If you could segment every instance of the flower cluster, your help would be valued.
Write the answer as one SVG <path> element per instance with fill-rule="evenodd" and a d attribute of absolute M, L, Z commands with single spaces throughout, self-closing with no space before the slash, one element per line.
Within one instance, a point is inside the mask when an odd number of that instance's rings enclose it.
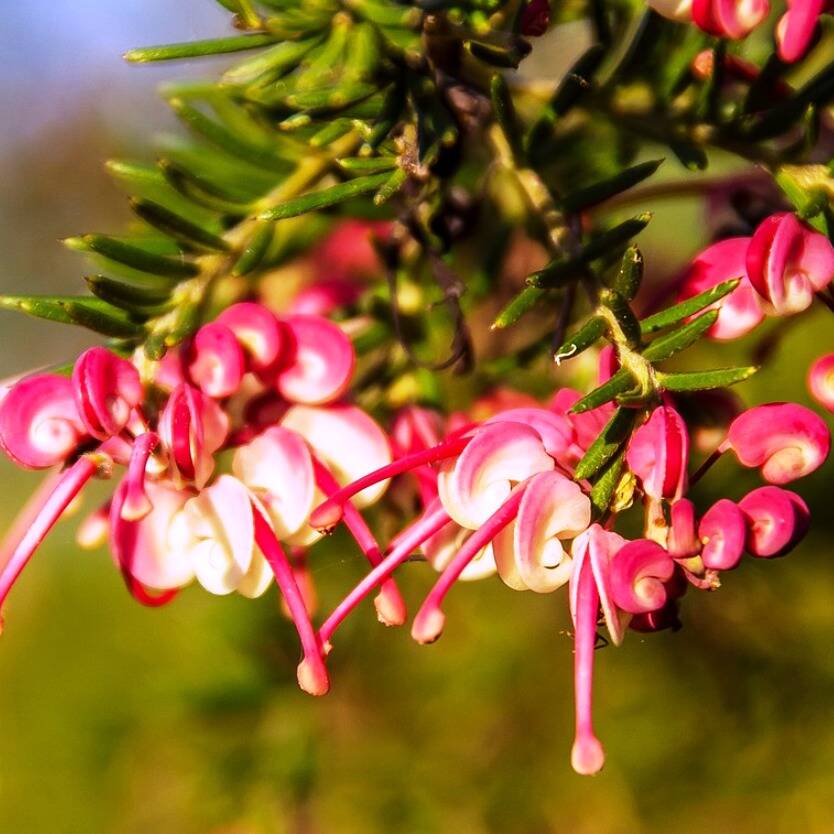
<path fill-rule="evenodd" d="M 5 544 L 5 564 L 0 577 L 0 605 L 44 536 L 91 478 L 126 470 L 110 500 L 81 524 L 78 540 L 90 547 L 109 537 L 111 551 L 131 593 L 145 605 L 163 605 L 195 579 L 211 593 L 261 596 L 275 577 L 299 632 L 306 655 L 298 676 L 306 690 L 321 694 L 328 686 L 317 641 L 297 576 L 303 565 L 302 550 L 320 536 L 306 523 L 314 505 L 366 471 L 391 461 L 388 437 L 366 413 L 341 399 L 351 380 L 356 360 L 351 342 L 338 326 L 319 316 L 296 314 L 278 317 L 260 303 L 242 302 L 227 308 L 215 321 L 200 327 L 188 342 L 169 352 L 144 382 L 135 363 L 99 346 L 84 352 L 75 363 L 71 378 L 46 372 L 27 377 L 10 386 L 0 403 L 0 445 L 19 466 L 36 469 L 63 466 L 26 509 Z M 385 582 L 378 599 L 379 617 L 388 623 L 402 623 L 405 611 L 395 585 Z M 348 524 L 370 562 L 381 560 L 379 546 L 357 512 L 351 510 Z M 385 489 L 383 485 L 363 491 L 355 502 L 360 508 L 376 501 Z M 215 476 L 220 453 L 231 453 L 231 473 Z M 295 567 L 281 546 L 281 542 L 294 549 Z"/>
<path fill-rule="evenodd" d="M 738 237 L 722 240 L 708 247 L 693 260 L 682 280 L 681 298 L 689 298 L 727 280 L 741 278 L 740 284 L 721 304 L 717 319 L 709 334 L 718 339 L 735 339 L 755 329 L 768 315 L 781 316 L 796 314 L 808 308 L 817 293 L 827 288 L 834 276 L 834 248 L 828 238 L 812 229 L 791 213 L 777 213 L 766 218 L 757 228 L 751 237 Z"/>
<path fill-rule="evenodd" d="M 770 11 L 770 0 L 649 0 L 649 5 L 661 15 L 672 20 L 693 23 L 704 32 L 713 36 L 735 40 L 742 40 L 766 20 Z M 786 63 L 794 63 L 805 56 L 817 35 L 820 15 L 834 10 L 827 0 L 787 0 L 787 9 L 776 24 L 775 37 L 779 58 Z"/>

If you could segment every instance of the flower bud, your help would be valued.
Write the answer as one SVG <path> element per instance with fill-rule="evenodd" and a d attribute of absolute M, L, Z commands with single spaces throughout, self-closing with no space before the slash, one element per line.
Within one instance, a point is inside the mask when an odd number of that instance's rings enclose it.
<path fill-rule="evenodd" d="M 223 445 L 228 433 L 228 417 L 213 400 L 190 385 L 183 384 L 171 394 L 159 418 L 158 432 L 164 446 L 169 453 L 172 473 L 179 481 L 193 481 L 197 487 L 202 487 L 208 480 L 214 468 L 213 454 Z"/>
<path fill-rule="evenodd" d="M 629 542 L 616 552 L 611 562 L 609 578 L 612 599 L 618 608 L 630 614 L 644 614 L 661 609 L 666 603 L 667 593 L 663 583 L 671 579 L 676 565 L 669 553 L 654 541 L 642 539 Z"/>
<path fill-rule="evenodd" d="M 188 367 L 188 372 L 191 379 L 205 394 L 216 399 L 221 399 L 232 395 L 239 389 L 245 369 L 244 355 L 233 330 L 217 321 L 203 326 L 196 332 L 190 347 L 190 361 Z"/>
<path fill-rule="evenodd" d="M 645 494 L 657 500 L 664 498 L 673 502 L 681 498 L 687 488 L 687 468 L 689 453 L 689 441 L 686 427 L 681 417 L 674 408 L 664 405 L 655 409 L 648 421 L 635 431 L 629 444 L 626 458 L 629 468 L 640 478 Z"/>
<path fill-rule="evenodd" d="M 744 38 L 766 18 L 769 12 L 769 0 L 692 0 L 692 18 L 696 25 L 708 34 L 738 40 Z"/>
<path fill-rule="evenodd" d="M 261 378 L 274 371 L 283 351 L 286 339 L 281 326 L 275 315 L 263 305 L 251 302 L 241 302 L 231 306 L 221 313 L 216 322 L 230 329 L 244 350 L 249 368 Z"/>
<path fill-rule="evenodd" d="M 778 56 L 784 63 L 793 63 L 801 59 L 809 49 L 818 26 L 818 19 L 825 5 L 825 0 L 787 0 L 787 10 L 777 23 L 775 34 L 778 50 Z"/>
<path fill-rule="evenodd" d="M 673 505 L 670 512 L 671 522 L 668 533 L 667 544 L 667 550 L 672 557 L 678 559 L 686 559 L 699 553 L 700 543 L 697 538 L 695 529 L 696 525 L 695 510 L 693 502 L 684 497 Z"/>
<path fill-rule="evenodd" d="M 55 374 L 38 374 L 17 382 L 0 401 L 0 446 L 13 461 L 23 467 L 35 469 L 47 468 L 66 461 L 86 435 L 86 429 L 78 412 L 71 380 Z"/>
<path fill-rule="evenodd" d="M 138 372 L 132 364 L 101 347 L 94 347 L 82 353 L 75 364 L 72 377 L 72 383 L 78 411 L 90 434 L 101 441 L 119 434 L 129 421 L 132 410 L 143 401 L 143 389 Z"/>
<path fill-rule="evenodd" d="M 711 570 L 731 570 L 738 565 L 743 555 L 747 530 L 745 517 L 738 505 L 727 499 L 719 499 L 704 515 L 699 525 L 698 532 L 702 544 L 701 557 L 705 567 Z"/>
<path fill-rule="evenodd" d="M 278 374 L 276 384 L 278 392 L 291 402 L 312 405 L 322 405 L 333 401 L 344 395 L 352 378 L 356 359 L 353 347 L 349 339 L 339 327 L 326 319 L 317 316 L 291 315 L 284 320 L 288 328 L 289 342 L 287 359 Z"/>
<path fill-rule="evenodd" d="M 791 213 L 777 213 L 764 220 L 754 234 L 749 247 L 746 260 L 747 272 L 753 286 L 760 296 L 770 303 L 778 316 L 800 312 L 810 305 L 816 292 L 827 286 L 834 276 L 834 248 L 827 238 L 800 221 Z"/>
<path fill-rule="evenodd" d="M 747 523 L 746 549 L 754 556 L 761 558 L 771 558 L 786 555 L 803 538 L 807 531 L 810 521 L 810 514 L 804 501 L 795 493 L 773 486 L 765 486 L 752 491 L 738 503 Z"/>
<path fill-rule="evenodd" d="M 808 386 L 813 397 L 830 412 L 834 412 L 834 353 L 819 357 L 809 369 Z"/>
<path fill-rule="evenodd" d="M 734 420 L 730 427 L 724 447 L 732 448 L 743 465 L 750 467 L 761 467 L 762 476 L 772 484 L 784 484 L 815 471 L 825 460 L 828 455 L 830 446 L 830 433 L 825 423 L 817 414 L 802 406 L 790 403 L 771 403 L 749 409 Z"/>

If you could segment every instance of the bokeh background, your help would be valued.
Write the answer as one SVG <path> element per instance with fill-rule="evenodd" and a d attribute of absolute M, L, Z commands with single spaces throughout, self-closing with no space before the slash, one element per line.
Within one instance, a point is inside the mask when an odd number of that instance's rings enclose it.
<path fill-rule="evenodd" d="M 448 629 L 437 645 L 422 647 L 376 623 L 369 605 L 346 624 L 332 656 L 333 692 L 321 701 L 304 696 L 295 686 L 296 642 L 274 599 L 217 598 L 193 588 L 165 610 L 144 610 L 130 600 L 106 554 L 77 551 L 71 521 L 64 524 L 27 570 L 5 611 L 7 626 L 0 642 L 0 831 L 16 834 L 424 834 L 631 834 L 635 832 L 821 834 L 834 829 L 834 582 L 831 465 L 799 486 L 815 512 L 814 534 L 789 558 L 771 563 L 749 560 L 715 594 L 690 594 L 684 601 L 684 630 L 645 637 L 631 633 L 623 647 L 597 653 L 596 713 L 610 762 L 598 778 L 579 778 L 568 767 L 572 728 L 572 656 L 564 594 L 542 597 L 510 591 L 496 581 L 461 587 L 450 596 Z M 224 31 L 228 15 L 210 0 L 32 0 L 3 4 L 0 29 L 0 283 L 3 292 L 76 291 L 83 266 L 57 239 L 83 231 L 116 231 L 128 214 L 100 164 L 112 155 L 151 158 L 150 135 L 175 128 L 153 90 L 162 78 L 207 72 L 206 65 L 127 68 L 118 56 L 130 46 L 207 36 Z M 789 329 L 767 371 L 742 390 L 748 402 L 793 398 L 805 401 L 804 373 L 815 354 L 834 348 L 830 315 L 822 310 Z M 0 376 L 70 358 L 89 341 L 83 333 L 2 313 L 0 317 Z M 670 271 L 702 242 L 704 207 L 691 200 L 680 207 L 660 202 L 645 245 L 653 268 Z M 314 554 L 313 571 L 326 607 L 359 578 L 362 566 L 351 546 L 338 537 Z M 39 479 L 0 462 L 0 523 L 7 524 Z M 711 488 L 739 498 L 756 480 L 724 459 L 697 494 L 706 503 Z M 401 582 L 414 603 L 432 579 L 421 566 L 406 565 Z M 562 67 L 567 46 L 538 54 L 539 67 Z M 727 347 L 709 347 L 714 365 L 729 364 Z"/>

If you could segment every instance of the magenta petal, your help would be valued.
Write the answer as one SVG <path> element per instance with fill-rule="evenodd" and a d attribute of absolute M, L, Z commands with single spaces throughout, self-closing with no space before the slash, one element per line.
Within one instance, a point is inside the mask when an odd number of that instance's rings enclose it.
<path fill-rule="evenodd" d="M 745 516 L 739 506 L 727 499 L 719 499 L 704 515 L 699 526 L 699 535 L 703 544 L 701 557 L 705 567 L 712 570 L 731 570 L 739 564 L 744 551 L 747 528 Z"/>
<path fill-rule="evenodd" d="M 663 583 L 668 581 L 673 575 L 675 564 L 669 553 L 654 541 L 643 539 L 626 543 L 612 558 L 610 566 L 610 585 L 612 597 L 618 608 L 631 614 L 643 614 L 658 610 L 666 603 L 667 593 Z"/>
<path fill-rule="evenodd" d="M 813 397 L 830 412 L 834 412 L 834 352 L 820 357 L 814 362 L 809 371 L 808 386 Z"/>
<path fill-rule="evenodd" d="M 671 509 L 671 523 L 668 534 L 667 548 L 672 558 L 687 558 L 697 554 L 700 548 L 695 529 L 695 506 L 689 499 L 684 498 L 674 504 Z"/>
<path fill-rule="evenodd" d="M 685 423 L 676 410 L 669 406 L 659 406 L 654 411 L 647 422 L 635 431 L 629 444 L 626 459 L 629 467 L 641 481 L 646 494 L 657 500 L 663 498 L 673 501 L 680 499 L 686 489 L 689 451 L 689 439 Z"/>
<path fill-rule="evenodd" d="M 777 25 L 776 32 L 776 37 L 778 48 L 778 54 L 781 60 L 787 63 L 793 63 L 801 59 L 805 54 L 809 47 L 817 26 L 819 17 L 823 9 L 824 0 L 788 0 L 788 9 Z"/>
<path fill-rule="evenodd" d="M 190 347 L 190 359 L 188 370 L 190 378 L 205 394 L 216 399 L 220 399 L 230 396 L 239 389 L 245 369 L 244 354 L 233 331 L 225 325 L 215 322 L 203 326 L 197 332 Z"/>
<path fill-rule="evenodd" d="M 73 393 L 73 386 L 68 378 L 52 374 L 40 374 L 18 381 L 0 401 L 0 445 L 9 457 L 20 466 L 36 469 L 45 468 L 61 463 L 69 457 L 86 435 L 86 431 L 78 412 Z"/>
<path fill-rule="evenodd" d="M 746 549 L 754 556 L 762 558 L 771 558 L 785 555 L 800 541 L 807 531 L 809 518 L 807 507 L 801 499 L 792 492 L 773 486 L 765 486 L 752 491 L 739 502 L 739 506 L 745 517 L 747 525 Z"/>
<path fill-rule="evenodd" d="M 252 302 L 242 302 L 233 305 L 221 313 L 216 322 L 230 329 L 245 351 L 252 370 L 260 376 L 265 374 L 279 361 L 285 345 L 284 332 L 275 315 L 263 305 Z"/>
<path fill-rule="evenodd" d="M 330 403 L 342 396 L 349 386 L 354 370 L 356 359 L 352 343 L 339 327 L 326 319 L 315 316 L 292 315 L 285 318 L 290 340 L 287 362 L 277 375 L 276 386 L 280 394 L 292 402 L 313 405 Z"/>
<path fill-rule="evenodd" d="M 75 363 L 72 378 L 73 389 L 79 413 L 91 435 L 100 440 L 119 434 L 129 421 L 133 409 L 142 403 L 144 392 L 137 369 L 129 362 L 101 347 L 94 347 L 84 352 Z"/>

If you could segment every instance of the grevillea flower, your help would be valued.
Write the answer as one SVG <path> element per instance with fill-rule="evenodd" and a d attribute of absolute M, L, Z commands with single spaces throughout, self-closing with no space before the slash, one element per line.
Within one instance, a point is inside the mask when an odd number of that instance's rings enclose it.
<path fill-rule="evenodd" d="M 550 21 L 550 5 L 549 0 L 527 0 L 521 13 L 520 26 L 521 33 L 526 36 L 541 36 L 547 31 Z"/>
<path fill-rule="evenodd" d="M 190 346 L 190 361 L 188 367 L 189 378 L 207 395 L 217 399 L 225 398 L 236 392 L 241 384 L 245 368 L 244 355 L 233 330 L 218 322 L 202 326 L 196 333 Z"/>
<path fill-rule="evenodd" d="M 823 0 L 787 0 L 787 10 L 777 23 L 775 34 L 779 58 L 786 63 L 793 63 L 803 58 L 810 46 L 817 29 L 819 17 L 826 9 L 830 10 L 830 4 Z"/>
<path fill-rule="evenodd" d="M 287 338 L 284 328 L 274 314 L 263 305 L 251 302 L 242 302 L 225 309 L 218 318 L 216 322 L 230 330 L 244 351 L 247 368 L 266 381 L 274 374 L 286 347 Z"/>
<path fill-rule="evenodd" d="M 378 274 L 381 269 L 381 263 L 371 239 L 375 238 L 383 242 L 391 236 L 392 224 L 387 221 L 368 221 L 352 219 L 346 219 L 337 223 L 329 233 L 314 249 L 311 254 L 314 266 L 319 279 L 341 282 L 345 285 L 361 288 L 358 282 Z"/>
<path fill-rule="evenodd" d="M 338 326 L 325 319 L 315 316 L 291 315 L 284 320 L 287 327 L 287 357 L 278 371 L 276 379 L 276 388 L 281 395 L 291 402 L 318 405 L 332 402 L 342 396 L 348 387 L 353 374 L 356 358 L 351 342 Z"/>
<path fill-rule="evenodd" d="M 827 354 L 818 358 L 811 366 L 808 377 L 808 387 L 813 397 L 830 412 L 834 412 L 834 354 Z"/>
<path fill-rule="evenodd" d="M 634 432 L 627 451 L 626 459 L 629 467 L 638 477 L 647 496 L 656 501 L 663 499 L 673 502 L 681 498 L 687 487 L 687 469 L 689 454 L 689 440 L 685 423 L 676 410 L 670 406 L 662 405 L 655 409 L 647 421 Z"/>
<path fill-rule="evenodd" d="M 211 398 L 188 384 L 181 384 L 170 396 L 159 418 L 159 434 L 163 444 L 169 453 L 171 475 L 175 483 L 193 482 L 198 488 L 206 484 L 214 469 L 214 454 L 223 444 L 227 436 L 229 425 L 227 416 Z"/>
<path fill-rule="evenodd" d="M 690 265 L 681 280 L 680 300 L 685 300 L 728 280 L 740 278 L 741 282 L 732 292 L 711 306 L 719 309 L 718 317 L 708 332 L 712 338 L 723 340 L 735 339 L 751 331 L 764 320 L 765 314 L 761 300 L 747 277 L 746 260 L 751 238 L 737 237 L 719 241 L 701 252 Z"/>
<path fill-rule="evenodd" d="M 593 667 L 597 622 L 600 609 L 612 641 L 618 646 L 623 638 L 625 625 L 631 615 L 659 610 L 666 602 L 666 591 L 663 583 L 671 578 L 675 565 L 667 552 L 655 542 L 644 540 L 628 543 L 617 534 L 595 524 L 574 540 L 572 548 L 574 567 L 570 582 L 570 605 L 575 631 L 575 690 L 576 734 L 571 756 L 572 767 L 580 774 L 594 774 L 604 765 L 604 749 L 593 731 L 592 714 L 592 693 Z"/>
<path fill-rule="evenodd" d="M 834 247 L 827 238 L 800 221 L 791 213 L 777 213 L 764 220 L 756 230 L 748 248 L 746 259 L 747 273 L 754 288 L 773 308 L 778 316 L 800 312 L 810 306 L 815 293 L 825 288 L 834 277 Z"/>
<path fill-rule="evenodd" d="M 810 514 L 807 506 L 801 498 L 793 492 L 773 486 L 765 486 L 752 491 L 739 502 L 739 506 L 746 519 L 748 527 L 746 548 L 751 555 L 761 558 L 771 558 L 785 555 L 806 535 L 810 521 Z"/>
<path fill-rule="evenodd" d="M 73 386 L 69 379 L 53 374 L 39 374 L 21 380 L 12 387 L 0 402 L 0 446 L 15 463 L 26 468 L 37 469 L 47 468 L 65 461 L 88 433 L 77 408 Z"/>
<path fill-rule="evenodd" d="M 90 435 L 100 440 L 119 434 L 127 424 L 133 410 L 142 402 L 144 393 L 138 372 L 132 364 L 101 347 L 94 347 L 84 352 L 75 363 L 72 380 L 72 386 L 79 413 Z"/>
<path fill-rule="evenodd" d="M 830 433 L 825 423 L 817 414 L 802 406 L 790 403 L 771 403 L 749 409 L 734 420 L 730 427 L 727 438 L 719 450 L 733 449 L 742 465 L 760 468 L 763 477 L 772 484 L 784 484 L 815 471 L 827 458 L 830 448 Z"/>

